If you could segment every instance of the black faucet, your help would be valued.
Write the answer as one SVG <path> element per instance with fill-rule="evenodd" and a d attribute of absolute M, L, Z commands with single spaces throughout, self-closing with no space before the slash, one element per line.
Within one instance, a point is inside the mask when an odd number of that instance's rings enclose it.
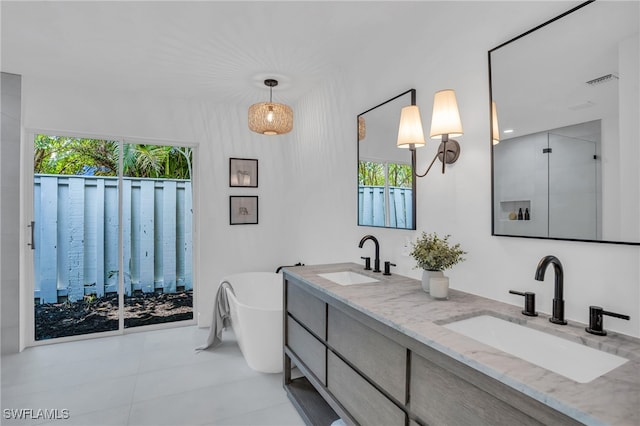
<path fill-rule="evenodd" d="M 559 258 L 549 255 L 541 259 L 536 269 L 535 275 L 535 279 L 539 281 L 544 281 L 545 272 L 549 264 L 553 264 L 555 273 L 555 290 L 552 308 L 552 316 L 549 321 L 556 324 L 566 325 L 568 323 L 564 318 L 563 282 L 563 268 Z"/>
<path fill-rule="evenodd" d="M 359 247 L 362 248 L 364 244 L 367 240 L 371 240 L 374 242 L 375 246 L 375 252 L 374 267 L 373 272 L 377 272 L 377 273 L 381 272 L 380 267 L 379 247 L 379 243 L 377 239 L 372 235 L 366 235 L 360 240 L 359 245 Z"/>

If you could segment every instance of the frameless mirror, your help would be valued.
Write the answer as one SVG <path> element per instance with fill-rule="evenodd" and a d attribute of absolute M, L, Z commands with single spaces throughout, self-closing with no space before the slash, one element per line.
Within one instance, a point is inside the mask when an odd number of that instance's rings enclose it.
<path fill-rule="evenodd" d="M 489 51 L 489 65 L 492 111 L 492 163 L 493 235 L 640 244 L 640 115 L 639 32 L 640 2 L 597 1 L 585 3 Z"/>
<path fill-rule="evenodd" d="M 415 215 L 416 197 L 414 171 L 412 167 L 410 150 L 397 148 L 396 143 L 402 106 L 415 105 L 416 89 L 410 89 L 362 113 L 357 116 L 358 128 L 358 225 L 416 230 Z"/>

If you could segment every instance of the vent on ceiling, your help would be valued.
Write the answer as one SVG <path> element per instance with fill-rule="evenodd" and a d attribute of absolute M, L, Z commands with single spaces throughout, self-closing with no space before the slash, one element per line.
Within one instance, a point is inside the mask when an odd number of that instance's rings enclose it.
<path fill-rule="evenodd" d="M 620 78 L 615 74 L 611 73 L 596 78 L 588 81 L 587 80 L 586 84 L 593 86 L 609 82 L 612 82 L 617 80 Z"/>
<path fill-rule="evenodd" d="M 568 109 L 576 111 L 586 109 L 595 106 L 595 103 L 591 101 L 587 101 L 582 103 L 574 105 L 568 107 Z"/>

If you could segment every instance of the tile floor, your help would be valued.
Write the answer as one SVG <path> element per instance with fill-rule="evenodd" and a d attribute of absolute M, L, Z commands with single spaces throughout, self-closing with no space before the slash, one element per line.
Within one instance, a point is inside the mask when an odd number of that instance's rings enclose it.
<path fill-rule="evenodd" d="M 0 424 L 7 425 L 105 426 L 110 425 L 300 425 L 304 424 L 284 393 L 281 374 L 266 374 L 255 372 L 248 367 L 238 347 L 232 332 L 224 332 L 222 345 L 212 351 L 194 352 L 194 348 L 204 343 L 209 330 L 190 326 L 28 348 L 20 354 L 3 356 L 1 360 L 1 403 Z M 59 417 L 64 417 L 64 410 L 68 410 L 69 419 L 47 420 L 12 420 L 8 409 L 33 409 L 32 417 L 37 417 L 37 409 L 57 409 Z"/>

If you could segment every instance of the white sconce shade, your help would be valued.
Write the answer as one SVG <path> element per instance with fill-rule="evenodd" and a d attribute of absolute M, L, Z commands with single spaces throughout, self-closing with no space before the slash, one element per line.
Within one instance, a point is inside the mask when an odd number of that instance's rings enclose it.
<path fill-rule="evenodd" d="M 418 107 L 415 105 L 411 105 L 402 108 L 399 128 L 398 132 L 397 145 L 398 148 L 417 148 L 425 146 L 425 141 L 422 124 Z"/>
<path fill-rule="evenodd" d="M 492 101 L 491 116 L 492 114 L 492 139 L 493 145 L 497 145 L 500 141 L 500 136 L 498 122 L 497 110 L 495 101 Z"/>
<path fill-rule="evenodd" d="M 291 131 L 293 127 L 293 110 L 288 106 L 283 104 L 268 102 L 262 102 L 250 106 L 248 114 L 248 128 L 254 132 L 266 135 L 278 135 L 287 133 Z"/>
<path fill-rule="evenodd" d="M 454 90 L 446 89 L 435 93 L 434 99 L 432 120 L 431 125 L 430 138 L 435 139 L 440 139 L 443 135 L 447 135 L 451 137 L 455 137 L 463 135 L 462 126 L 455 94 Z"/>

